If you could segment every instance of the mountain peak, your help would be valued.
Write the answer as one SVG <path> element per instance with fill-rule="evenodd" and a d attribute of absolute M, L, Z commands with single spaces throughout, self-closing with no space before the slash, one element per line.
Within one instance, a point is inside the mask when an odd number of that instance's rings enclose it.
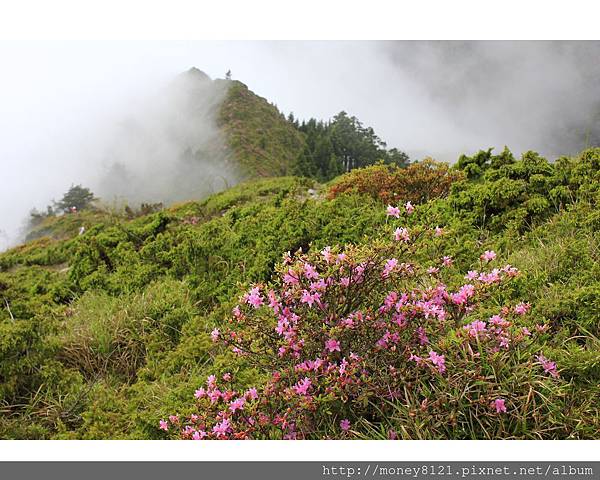
<path fill-rule="evenodd" d="M 211 77 L 201 70 L 195 67 L 191 67 L 191 68 L 182 74 L 189 78 L 193 78 L 198 79 L 204 81 L 211 81 Z"/>

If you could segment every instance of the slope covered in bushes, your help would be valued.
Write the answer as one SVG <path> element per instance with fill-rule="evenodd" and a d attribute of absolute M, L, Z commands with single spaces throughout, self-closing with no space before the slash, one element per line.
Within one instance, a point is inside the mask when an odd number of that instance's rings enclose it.
<path fill-rule="evenodd" d="M 274 438 L 597 438 L 600 422 L 597 399 L 600 393 L 600 259 L 599 252 L 600 148 L 552 163 L 530 152 L 517 161 L 507 150 L 496 157 L 489 152 L 462 158 L 454 168 L 429 164 L 412 167 L 423 174 L 422 184 L 386 165 L 356 170 L 325 185 L 292 176 L 249 181 L 201 201 L 187 203 L 138 217 L 119 212 L 86 211 L 45 220 L 44 236 L 0 255 L 0 436 L 6 438 L 191 438 L 200 436 Z M 297 332 L 284 335 L 294 321 L 278 325 L 280 308 L 297 314 Z M 327 259 L 328 252 L 347 255 L 346 266 Z M 495 275 L 503 276 L 514 267 L 519 273 L 496 284 Z M 351 277 L 356 268 L 363 269 L 364 284 Z M 289 340 L 292 353 L 277 354 Z M 288 289 L 292 276 L 305 282 Z M 262 353 L 244 355 L 231 347 Z M 296 404 L 296 418 L 285 411 Z M 361 325 L 349 329 L 349 320 Z M 396 304 L 407 293 L 403 306 Z M 319 357 L 325 366 L 314 366 Z"/>
<path fill-rule="evenodd" d="M 299 152 L 304 148 L 305 138 L 279 111 L 276 107 L 263 98 L 250 91 L 246 85 L 238 81 L 225 81 L 229 84 L 227 94 L 220 108 L 217 122 L 219 127 L 225 134 L 228 145 L 246 177 L 286 175 L 290 174 L 298 159 Z"/>

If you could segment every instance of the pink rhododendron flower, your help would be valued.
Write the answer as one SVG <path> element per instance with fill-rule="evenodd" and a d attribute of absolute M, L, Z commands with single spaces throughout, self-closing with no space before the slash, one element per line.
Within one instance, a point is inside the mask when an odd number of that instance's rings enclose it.
<path fill-rule="evenodd" d="M 432 363 L 432 364 L 436 366 L 439 373 L 444 373 L 446 369 L 445 364 L 445 357 L 446 356 L 437 354 L 437 353 L 433 350 L 429 352 L 429 359 Z"/>
<path fill-rule="evenodd" d="M 429 343 L 429 339 L 426 334 L 425 329 L 421 326 L 417 328 L 416 332 L 419 340 L 419 344 L 421 345 L 425 345 Z"/>
<path fill-rule="evenodd" d="M 507 409 L 505 404 L 505 400 L 501 398 L 497 398 L 493 403 L 493 407 L 496 409 L 496 413 L 506 413 Z"/>
<path fill-rule="evenodd" d="M 302 293 L 301 302 L 303 303 L 307 303 L 311 308 L 313 304 L 319 300 L 320 296 L 320 294 L 316 292 L 311 294 L 311 293 L 306 290 L 305 289 Z"/>
<path fill-rule="evenodd" d="M 486 323 L 482 321 L 476 320 L 469 324 L 464 326 L 463 329 L 467 331 L 469 336 L 473 338 L 479 338 L 480 334 L 486 333 L 486 327 L 487 327 Z"/>
<path fill-rule="evenodd" d="M 498 327 L 503 328 L 510 326 L 510 323 L 499 315 L 493 315 L 489 320 L 490 324 L 491 324 Z"/>
<path fill-rule="evenodd" d="M 340 351 L 340 342 L 334 339 L 328 339 L 325 343 L 325 347 L 329 352 Z"/>
<path fill-rule="evenodd" d="M 219 329 L 215 328 L 211 333 L 211 338 L 213 342 L 216 342 L 218 340 L 220 333 Z"/>
<path fill-rule="evenodd" d="M 442 260 L 442 264 L 446 267 L 452 266 L 453 262 L 453 258 L 450 256 L 444 256 Z"/>
<path fill-rule="evenodd" d="M 505 265 L 501 270 L 510 278 L 517 276 L 519 274 L 519 270 L 517 268 L 513 267 L 510 265 Z"/>
<path fill-rule="evenodd" d="M 293 388 L 295 392 L 299 395 L 307 395 L 309 387 L 310 387 L 312 382 L 311 382 L 310 378 L 306 377 L 304 377 L 304 379 L 297 382 L 297 383 Z"/>
<path fill-rule="evenodd" d="M 226 418 L 219 423 L 217 424 L 213 427 L 213 433 L 215 433 L 217 437 L 225 436 L 228 432 L 231 427 L 230 421 Z"/>
<path fill-rule="evenodd" d="M 356 266 L 353 270 L 353 272 L 352 276 L 355 280 L 356 283 L 362 283 L 362 282 L 364 278 L 365 264 L 361 264 Z"/>
<path fill-rule="evenodd" d="M 526 303 L 518 303 L 514 308 L 515 313 L 519 315 L 522 315 L 527 314 L 531 307 L 530 304 Z"/>
<path fill-rule="evenodd" d="M 406 202 L 404 206 L 406 211 L 409 215 L 413 213 L 415 208 L 409 200 L 408 202 Z"/>
<path fill-rule="evenodd" d="M 308 263 L 304 263 L 304 269 L 305 277 L 308 279 L 318 279 L 319 275 L 315 268 L 315 267 Z"/>
<path fill-rule="evenodd" d="M 234 413 L 238 410 L 242 410 L 244 407 L 246 399 L 242 397 L 236 399 L 229 404 L 229 408 L 232 413 Z"/>
<path fill-rule="evenodd" d="M 396 228 L 396 229 L 394 233 L 394 237 L 395 241 L 399 241 L 408 242 L 410 241 L 410 236 L 409 232 L 406 228 L 402 227 Z"/>
<path fill-rule="evenodd" d="M 210 390 L 207 394 L 208 398 L 210 399 L 211 403 L 215 403 L 222 397 L 222 393 L 220 390 L 216 389 L 212 390 Z"/>
<path fill-rule="evenodd" d="M 391 291 L 386 297 L 384 301 L 384 303 L 382 307 L 380 307 L 380 311 L 383 313 L 388 312 L 392 309 L 398 300 L 398 296 L 397 292 L 393 291 Z"/>
<path fill-rule="evenodd" d="M 288 319 L 284 317 L 280 317 L 276 326 L 275 330 L 279 335 L 283 335 L 287 332 L 289 331 L 290 325 Z"/>
<path fill-rule="evenodd" d="M 415 361 L 419 366 L 422 362 L 423 364 L 423 359 L 419 356 L 412 354 L 411 354 L 409 358 L 409 361 Z"/>
<path fill-rule="evenodd" d="M 451 300 L 454 304 L 459 305 L 463 305 L 467 303 L 468 299 L 474 295 L 475 287 L 471 284 L 466 284 L 461 287 L 458 293 L 454 293 L 450 295 Z"/>
<path fill-rule="evenodd" d="M 431 266 L 427 269 L 427 273 L 431 275 L 435 275 L 435 274 L 439 273 L 439 268 Z"/>
<path fill-rule="evenodd" d="M 397 259 L 393 258 L 386 261 L 382 274 L 382 278 L 387 278 L 396 268 L 398 264 L 398 263 Z"/>
<path fill-rule="evenodd" d="M 468 302 L 467 301 L 468 299 L 466 295 L 459 293 L 451 293 L 450 296 L 452 302 L 457 305 L 463 305 Z"/>
<path fill-rule="evenodd" d="M 340 428 L 345 432 L 347 432 L 350 428 L 350 422 L 348 419 L 344 419 L 340 421 Z"/>
<path fill-rule="evenodd" d="M 557 378 L 559 377 L 559 375 L 556 364 L 555 362 L 551 361 L 544 356 L 540 354 L 540 355 L 536 356 L 537 360 L 539 361 L 543 368 L 545 372 L 545 373 L 549 373 L 552 377 Z"/>
<path fill-rule="evenodd" d="M 439 237 L 443 236 L 445 232 L 444 231 L 442 227 L 436 226 L 435 229 L 435 234 L 434 232 L 435 237 Z"/>
<path fill-rule="evenodd" d="M 246 300 L 248 304 L 252 305 L 255 308 L 259 308 L 262 304 L 263 306 L 263 298 L 261 294 L 260 295 L 260 291 L 259 287 L 253 287 L 247 296 Z"/>
<path fill-rule="evenodd" d="M 471 270 L 472 271 L 468 271 L 467 275 L 465 275 L 465 279 L 469 280 L 473 280 L 478 278 L 479 277 L 479 273 L 480 272 Z"/>
<path fill-rule="evenodd" d="M 257 390 L 255 387 L 251 387 L 246 393 L 246 395 L 249 399 L 254 400 L 258 399 L 258 395 Z"/>
<path fill-rule="evenodd" d="M 536 323 L 535 328 L 538 333 L 543 333 L 547 331 L 549 327 L 547 324 L 541 325 L 542 324 L 537 324 Z"/>
<path fill-rule="evenodd" d="M 342 319 L 342 321 L 340 323 L 343 327 L 351 329 L 352 328 L 355 326 L 354 320 L 350 315 L 349 317 Z"/>
<path fill-rule="evenodd" d="M 495 252 L 490 250 L 486 250 L 480 257 L 483 261 L 489 262 L 495 259 L 496 257 L 497 256 Z"/>
<path fill-rule="evenodd" d="M 269 290 L 267 296 L 269 300 L 269 306 L 275 313 L 279 313 L 280 305 L 277 296 L 273 290 Z"/>
<path fill-rule="evenodd" d="M 196 390 L 194 394 L 195 398 L 203 398 L 205 395 L 206 397 L 206 392 L 204 388 L 202 387 L 200 387 L 200 388 Z"/>
<path fill-rule="evenodd" d="M 344 375 L 345 374 L 349 364 L 349 363 L 344 356 L 340 364 L 339 371 L 340 375 Z"/>
<path fill-rule="evenodd" d="M 292 269 L 289 269 L 287 273 L 284 274 L 284 278 L 283 279 L 284 283 L 292 285 L 297 285 L 299 282 L 299 280 L 295 273 Z"/>
<path fill-rule="evenodd" d="M 159 427 L 161 430 L 168 431 L 168 422 L 162 419 L 159 422 Z"/>
<path fill-rule="evenodd" d="M 490 285 L 488 284 L 496 283 L 500 282 L 501 279 L 500 274 L 500 270 L 498 269 L 493 269 L 491 272 L 487 273 L 481 273 L 478 278 L 480 282 Z"/>
<path fill-rule="evenodd" d="M 333 259 L 333 255 L 331 252 L 331 248 L 330 246 L 326 246 L 321 252 L 322 255 L 327 263 L 331 263 Z"/>
<path fill-rule="evenodd" d="M 398 207 L 394 207 L 390 205 L 387 206 L 386 212 L 388 216 L 392 216 L 396 218 L 399 218 L 400 214 L 400 210 Z"/>
<path fill-rule="evenodd" d="M 231 375 L 228 371 L 227 373 L 225 373 L 222 377 L 223 380 L 227 382 L 231 380 Z"/>

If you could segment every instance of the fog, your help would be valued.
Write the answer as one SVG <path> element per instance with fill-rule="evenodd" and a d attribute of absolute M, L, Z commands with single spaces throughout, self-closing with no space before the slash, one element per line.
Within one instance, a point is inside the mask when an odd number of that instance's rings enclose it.
<path fill-rule="evenodd" d="M 215 125 L 215 113 L 224 93 L 223 82 L 189 83 L 179 75 L 195 65 L 214 79 L 223 77 L 227 70 L 258 94 L 275 103 L 285 113 L 293 112 L 298 118 L 330 118 L 343 109 L 373 128 L 388 145 L 407 151 L 413 160 L 428 156 L 452 162 L 461 154 L 491 147 L 501 149 L 506 145 L 518 154 L 532 148 L 552 158 L 598 144 L 600 115 L 600 42 L 124 42 L 22 43 L 0 43 L 0 180 L 0 250 L 18 241 L 20 228 L 32 207 L 43 208 L 74 184 L 89 186 L 104 200 L 165 202 L 202 196 L 239 180 L 242 174 L 227 162 L 226 145 Z"/>
<path fill-rule="evenodd" d="M 146 103 L 139 105 L 125 118 L 110 125 L 104 133 L 98 151 L 88 153 L 91 163 L 100 167 L 96 178 L 91 178 L 88 182 L 104 201 L 118 205 L 160 202 L 169 203 L 180 200 L 203 197 L 221 190 L 240 181 L 244 177 L 237 170 L 227 147 L 224 135 L 219 131 L 216 121 L 219 108 L 225 97 L 229 82 L 212 80 L 198 69 L 193 68 L 178 76 L 155 95 L 146 98 Z"/>

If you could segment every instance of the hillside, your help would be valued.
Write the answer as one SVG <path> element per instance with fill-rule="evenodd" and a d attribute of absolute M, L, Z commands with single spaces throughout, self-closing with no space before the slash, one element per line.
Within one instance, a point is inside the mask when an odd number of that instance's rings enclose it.
<path fill-rule="evenodd" d="M 599 252 L 600 149 L 552 163 L 529 151 L 518 161 L 506 150 L 497 156 L 486 150 L 472 157 L 462 157 L 454 168 L 433 163 L 415 164 L 404 170 L 381 165 L 355 170 L 327 184 L 293 177 L 253 179 L 200 201 L 182 203 L 150 214 L 92 210 L 47 219 L 41 227 L 46 235 L 0 255 L 0 438 L 190 438 L 199 431 L 220 432 L 226 438 L 596 438 L 600 427 L 600 259 Z M 231 134 L 241 149 L 264 141 L 265 164 L 251 166 L 259 174 L 285 166 L 267 158 L 283 158 L 302 141 L 277 120 L 277 112 L 236 82 L 224 115 L 235 130 L 236 102 L 261 111 L 268 128 L 253 124 Z M 352 296 L 318 285 L 303 292 L 283 294 L 290 277 L 278 281 L 279 275 L 299 268 L 300 276 L 340 278 L 344 263 L 330 261 L 328 245 L 335 254 L 344 251 L 362 280 L 349 280 Z M 294 335 L 303 337 L 300 358 L 276 352 L 287 344 L 273 334 L 278 319 L 265 304 L 286 297 L 303 322 Z M 407 328 L 400 317 L 343 328 L 327 319 L 375 318 L 393 296 L 390 289 L 416 296 L 397 311 L 410 318 Z M 215 374 L 223 384 L 216 403 L 204 397 L 207 376 Z M 468 307 L 462 310 L 461 295 L 469 295 L 465 277 L 477 269 L 484 280 L 474 279 L 477 300 L 465 297 Z M 498 285 L 484 275 L 504 275 L 506 263 L 521 272 Z M 417 207 L 412 215 L 386 210 L 387 203 L 401 206 L 409 200 Z M 329 309 L 327 316 L 311 308 L 317 291 Z M 256 351 L 256 355 L 236 355 L 231 345 Z M 246 396 L 233 408 L 227 402 L 247 388 Z M 315 355 L 330 366 L 320 374 L 317 370 Z M 413 267 L 397 271 L 391 257 Z M 300 251 L 294 261 L 282 255 Z M 242 311 L 230 313 L 239 302 Z"/>
<path fill-rule="evenodd" d="M 276 107 L 263 98 L 258 96 L 248 89 L 246 85 L 238 81 L 224 81 L 230 83 L 227 95 L 221 106 L 218 118 L 218 125 L 225 134 L 228 145 L 247 176 L 254 177 L 290 175 L 304 147 L 305 141 L 304 135 L 300 132 L 280 113 Z"/>

